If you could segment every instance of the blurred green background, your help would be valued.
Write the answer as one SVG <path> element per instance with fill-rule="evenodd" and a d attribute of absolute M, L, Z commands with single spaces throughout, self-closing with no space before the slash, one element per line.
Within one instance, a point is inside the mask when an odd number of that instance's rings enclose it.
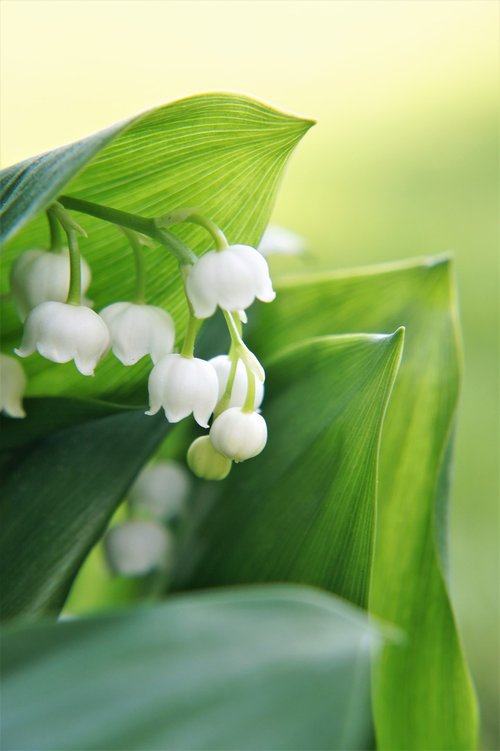
<path fill-rule="evenodd" d="M 498 395 L 498 122 L 500 5 L 493 0 L 388 0 L 231 2 L 147 0 L 56 1 L 36 0 L 4 0 L 1 4 L 1 149 L 3 166 L 88 134 L 134 112 L 171 99 L 207 90 L 236 90 L 319 120 L 292 160 L 272 220 L 293 229 L 308 239 L 311 253 L 304 259 L 275 259 L 275 272 L 313 267 L 336 268 L 444 252 L 455 254 L 464 334 L 465 378 L 457 441 L 454 500 L 450 513 L 450 573 L 457 614 L 482 704 L 484 749 L 498 749 L 499 622 Z"/>

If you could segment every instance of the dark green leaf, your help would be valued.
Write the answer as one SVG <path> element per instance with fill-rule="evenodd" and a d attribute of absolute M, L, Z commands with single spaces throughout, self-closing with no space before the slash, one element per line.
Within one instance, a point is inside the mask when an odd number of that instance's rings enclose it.
<path fill-rule="evenodd" d="M 31 617 L 48 612 L 56 612 L 62 606 L 74 577 L 91 547 L 102 534 L 110 518 L 139 470 L 165 436 L 168 426 L 163 416 L 147 417 L 140 411 L 122 410 L 118 413 L 95 419 L 95 405 L 91 405 L 85 422 L 50 434 L 10 455 L 10 464 L 1 483 L 1 516 L 0 547 L 2 578 L 2 618 L 18 616 Z M 82 407 L 71 403 L 70 415 L 73 420 Z M 43 415 L 45 407 L 40 400 L 38 413 Z M 30 435 L 30 418 L 26 419 L 26 432 Z M 68 406 L 65 399 L 59 407 Z"/>

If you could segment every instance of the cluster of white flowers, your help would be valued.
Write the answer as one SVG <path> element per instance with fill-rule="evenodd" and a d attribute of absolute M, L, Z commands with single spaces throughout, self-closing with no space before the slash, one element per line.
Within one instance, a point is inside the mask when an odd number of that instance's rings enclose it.
<path fill-rule="evenodd" d="M 270 303 L 275 296 L 266 259 L 255 249 L 245 245 L 232 245 L 210 251 L 190 265 L 181 268 L 190 316 L 185 340 L 180 352 L 174 352 L 175 334 L 174 322 L 168 312 L 157 306 L 121 301 L 107 306 L 98 313 L 92 310 L 90 301 L 84 298 L 91 281 L 89 265 L 77 255 L 79 295 L 69 294 L 72 284 L 71 252 L 66 247 L 55 251 L 29 250 L 18 257 L 11 270 L 11 294 L 24 327 L 22 341 L 15 353 L 22 358 L 36 352 L 57 364 L 72 361 L 83 376 L 92 376 L 97 365 L 110 350 L 126 366 L 131 366 L 147 355 L 153 364 L 148 383 L 150 407 L 146 414 L 153 415 L 163 408 L 167 419 L 174 424 L 191 414 L 202 428 L 209 428 L 209 434 L 196 440 L 188 451 L 188 464 L 196 475 L 209 479 L 221 479 L 227 475 L 233 461 L 240 462 L 255 456 L 263 450 L 267 440 L 267 426 L 259 410 L 263 397 L 264 371 L 257 359 L 244 344 L 241 336 L 242 322 L 246 321 L 245 311 L 256 299 Z M 222 309 L 232 339 L 229 353 L 206 361 L 194 356 L 194 344 L 197 331 L 203 320 L 213 315 L 218 308 Z M 21 401 L 26 379 L 19 362 L 3 354 L 0 361 L 2 396 L 1 409 L 14 418 L 25 416 Z"/>

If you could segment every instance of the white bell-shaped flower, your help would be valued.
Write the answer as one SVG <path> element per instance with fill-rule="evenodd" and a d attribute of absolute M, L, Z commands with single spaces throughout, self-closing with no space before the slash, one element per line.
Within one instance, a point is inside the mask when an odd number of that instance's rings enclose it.
<path fill-rule="evenodd" d="M 134 513 L 143 514 L 162 521 L 168 521 L 181 516 L 185 513 L 188 499 L 192 484 L 192 478 L 184 466 L 174 461 L 163 461 L 143 470 L 131 488 L 128 495 L 129 502 Z"/>
<path fill-rule="evenodd" d="M 262 255 L 267 256 L 278 254 L 287 255 L 299 255 L 305 252 L 306 248 L 306 242 L 303 237 L 288 229 L 277 225 L 269 225 L 262 236 L 258 249 Z"/>
<path fill-rule="evenodd" d="M 187 457 L 188 466 L 195 475 L 201 479 L 215 481 L 223 480 L 230 472 L 232 465 L 232 461 L 216 450 L 208 436 L 201 436 L 193 441 L 188 450 Z"/>
<path fill-rule="evenodd" d="M 63 302 L 67 301 L 70 281 L 70 268 L 68 248 L 64 248 L 59 251 L 47 251 L 36 249 L 27 251 L 18 256 L 11 267 L 10 280 L 11 292 L 20 318 L 23 322 L 30 311 L 41 303 L 49 301 Z M 83 297 L 89 286 L 91 281 L 91 273 L 90 268 L 85 260 L 81 257 L 81 288 Z"/>
<path fill-rule="evenodd" d="M 192 413 L 199 426 L 208 427 L 208 421 L 216 405 L 218 396 L 218 381 L 216 373 L 212 365 L 206 361 L 195 357 L 188 358 L 178 354 L 171 354 L 162 358 L 154 367 L 149 377 L 148 385 L 149 389 L 150 409 L 146 414 L 155 415 L 162 406 L 169 422 L 176 423 Z"/>
<path fill-rule="evenodd" d="M 235 245 L 221 251 L 211 251 L 202 256 L 193 266 L 188 267 L 186 274 L 186 290 L 197 318 L 206 318 L 212 316 L 217 306 L 230 311 L 244 310 L 252 304 L 255 298 L 265 302 L 271 302 L 275 297 L 267 262 L 256 249 L 243 245 Z"/>
<path fill-rule="evenodd" d="M 100 314 L 110 330 L 113 354 L 126 366 L 133 365 L 146 355 L 150 355 L 154 364 L 162 357 L 172 352 L 175 339 L 175 330 L 174 323 L 168 312 L 156 306 L 126 302 L 119 302 L 110 305 L 101 310 Z"/>
<path fill-rule="evenodd" d="M 244 461 L 258 455 L 265 447 L 267 440 L 267 426 L 263 416 L 255 412 L 246 412 L 238 408 L 231 408 L 218 416 L 212 424 L 210 432 L 210 439 L 217 451 L 236 462 Z"/>
<path fill-rule="evenodd" d="M 107 326 L 97 313 L 87 307 L 57 302 L 45 302 L 33 309 L 26 319 L 23 338 L 20 348 L 14 351 L 21 357 L 26 357 L 37 350 L 42 356 L 56 363 L 65 363 L 73 359 L 78 370 L 84 375 L 93 375 L 94 368 L 108 350 L 110 343 L 110 335 Z"/>
<path fill-rule="evenodd" d="M 231 398 L 226 408 L 237 407 L 243 407 L 246 399 L 248 384 L 247 370 L 241 358 L 237 364 L 235 376 L 231 392 Z M 231 358 L 227 355 L 220 355 L 213 358 L 209 361 L 213 366 L 217 374 L 219 385 L 219 394 L 218 401 L 220 401 L 225 392 L 232 364 Z M 257 410 L 260 406 L 263 400 L 264 394 L 264 387 L 260 380 L 253 374 L 255 382 L 255 395 L 253 408 Z"/>
<path fill-rule="evenodd" d="M 145 575 L 156 570 L 166 570 L 173 559 L 173 540 L 170 533 L 162 524 L 152 521 L 132 520 L 114 526 L 109 530 L 104 539 L 104 549 L 109 566 L 115 574 L 126 576 L 138 576 Z"/>
<path fill-rule="evenodd" d="M 22 366 L 19 361 L 12 357 L 4 354 L 0 354 L 0 411 L 11 417 L 18 418 L 24 418 L 26 415 L 22 403 L 22 399 L 27 383 L 27 379 Z"/>

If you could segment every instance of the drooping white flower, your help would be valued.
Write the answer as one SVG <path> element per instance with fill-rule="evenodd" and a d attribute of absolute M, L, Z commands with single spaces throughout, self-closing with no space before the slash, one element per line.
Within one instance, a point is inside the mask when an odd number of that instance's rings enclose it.
<path fill-rule="evenodd" d="M 192 479 L 186 468 L 176 461 L 163 461 L 143 470 L 131 488 L 128 495 L 130 505 L 134 512 L 147 515 L 161 521 L 169 521 L 184 514 L 192 484 Z"/>
<path fill-rule="evenodd" d="M 94 368 L 108 350 L 110 343 L 110 335 L 107 326 L 97 313 L 87 307 L 57 302 L 45 302 L 33 309 L 26 319 L 23 338 L 20 348 L 14 351 L 21 357 L 26 357 L 37 350 L 42 356 L 56 363 L 65 363 L 73 359 L 78 370 L 84 375 L 93 375 Z"/>
<path fill-rule="evenodd" d="M 156 306 L 126 302 L 119 302 L 110 305 L 101 310 L 100 314 L 110 330 L 113 354 L 126 366 L 133 365 L 146 355 L 150 355 L 154 364 L 163 356 L 172 352 L 175 339 L 175 330 L 174 323 L 168 312 Z"/>
<path fill-rule="evenodd" d="M 237 408 L 231 408 L 218 416 L 212 424 L 210 432 L 210 439 L 217 451 L 223 454 L 236 462 L 244 461 L 257 455 L 264 449 L 267 441 L 267 427 L 264 418 L 256 412 L 249 413 Z"/>
<path fill-rule="evenodd" d="M 70 268 L 68 248 L 64 248 L 59 251 L 46 251 L 39 249 L 29 250 L 17 257 L 12 266 L 10 276 L 11 292 L 20 318 L 23 322 L 30 311 L 41 303 L 49 301 L 66 302 L 68 294 L 70 281 Z M 91 271 L 85 259 L 81 258 L 81 284 L 82 296 L 87 291 L 91 280 Z"/>
<path fill-rule="evenodd" d="M 261 254 L 253 248 L 243 245 L 234 245 L 223 251 L 211 251 L 202 256 L 195 264 L 186 270 L 186 289 L 196 317 L 201 318 L 211 317 L 218 306 L 228 311 L 238 311 L 247 309 L 256 298 L 270 303 L 275 297 L 267 263 Z"/>
<path fill-rule="evenodd" d="M 178 354 L 170 354 L 160 359 L 151 372 L 148 384 L 149 389 L 150 409 L 146 414 L 154 416 L 163 406 L 167 419 L 174 424 L 192 413 L 196 421 L 203 427 L 208 427 L 208 420 L 216 405 L 218 396 L 218 380 L 214 367 L 208 362 L 198 358 L 188 358 Z"/>
<path fill-rule="evenodd" d="M 248 384 L 247 370 L 242 360 L 240 358 L 237 364 L 236 371 L 228 407 L 243 407 L 246 399 Z M 209 361 L 213 366 L 217 374 L 219 385 L 219 395 L 218 400 L 220 401 L 225 391 L 227 385 L 232 363 L 231 358 L 227 355 L 220 355 L 213 358 Z M 264 387 L 260 380 L 253 374 L 255 382 L 255 388 L 254 409 L 257 410 L 260 406 L 263 400 L 264 394 Z"/>
<path fill-rule="evenodd" d="M 18 418 L 24 418 L 26 415 L 22 403 L 22 398 L 26 387 L 27 379 L 22 366 L 15 358 L 4 354 L 0 354 L 0 411 L 11 417 Z"/>
<path fill-rule="evenodd" d="M 165 570 L 171 561 L 173 550 L 173 540 L 167 529 L 161 524 L 153 521 L 132 520 L 114 526 L 109 530 L 104 539 L 104 548 L 108 564 L 114 573 L 125 576 L 139 576 L 147 574 L 155 570 Z"/>
<path fill-rule="evenodd" d="M 258 249 L 261 254 L 265 256 L 274 255 L 299 255 L 305 252 L 306 248 L 306 242 L 303 237 L 288 229 L 277 225 L 269 225 L 262 236 Z"/>
<path fill-rule="evenodd" d="M 232 461 L 216 450 L 208 436 L 201 436 L 193 441 L 188 450 L 187 457 L 188 465 L 193 473 L 201 479 L 216 481 L 224 479 L 230 472 L 232 465 Z"/>

